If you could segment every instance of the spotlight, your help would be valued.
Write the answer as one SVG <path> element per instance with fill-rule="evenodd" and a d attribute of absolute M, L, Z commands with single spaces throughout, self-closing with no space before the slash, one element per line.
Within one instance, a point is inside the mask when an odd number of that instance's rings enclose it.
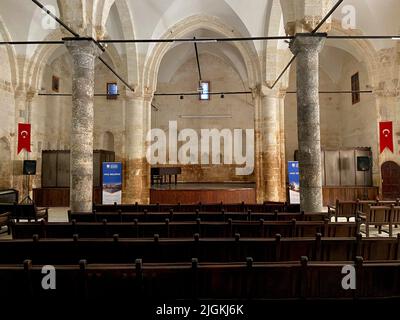
<path fill-rule="evenodd" d="M 180 100 L 183 100 L 184 98 L 184 96 L 182 94 L 180 97 Z"/>
<path fill-rule="evenodd" d="M 221 99 L 224 99 L 225 97 L 224 93 L 221 94 Z"/>

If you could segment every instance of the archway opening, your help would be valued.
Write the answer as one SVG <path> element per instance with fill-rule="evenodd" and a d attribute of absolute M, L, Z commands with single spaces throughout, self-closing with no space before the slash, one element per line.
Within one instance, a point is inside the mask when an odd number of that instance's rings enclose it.
<path fill-rule="evenodd" d="M 254 129 L 255 109 L 251 94 L 229 94 L 229 92 L 244 92 L 249 91 L 249 83 L 247 69 L 242 55 L 233 44 L 198 43 L 199 62 L 201 73 L 201 80 L 209 83 L 209 99 L 202 100 L 200 92 L 191 96 L 184 93 L 196 93 L 199 89 L 200 77 L 194 43 L 176 44 L 169 50 L 162 59 L 158 73 L 156 94 L 152 103 L 152 128 L 162 130 L 169 139 L 171 134 L 175 135 L 177 142 L 177 153 L 170 151 L 173 146 L 170 138 L 165 150 L 167 166 L 175 164 L 177 155 L 178 165 L 182 167 L 181 182 L 190 183 L 231 183 L 235 182 L 254 183 L 254 171 L 246 175 L 238 175 L 236 169 L 244 165 L 235 160 L 235 150 L 242 150 L 242 155 L 246 155 L 248 144 L 253 143 L 246 134 L 253 134 L 249 131 Z M 207 38 L 222 37 L 222 35 L 212 31 L 201 28 L 193 32 L 187 33 L 185 37 Z M 182 151 L 190 140 L 180 135 L 185 133 L 188 128 L 196 138 L 194 144 L 198 149 Z M 213 138 L 209 139 L 209 148 L 205 147 L 206 131 L 211 133 Z M 251 156 L 254 160 L 254 148 L 250 147 Z M 161 94 L 175 93 L 178 95 L 166 96 Z"/>

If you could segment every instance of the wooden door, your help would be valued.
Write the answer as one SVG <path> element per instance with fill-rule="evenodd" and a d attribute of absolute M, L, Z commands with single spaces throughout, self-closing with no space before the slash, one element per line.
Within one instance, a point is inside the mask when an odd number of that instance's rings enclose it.
<path fill-rule="evenodd" d="M 384 199 L 392 200 L 400 198 L 400 167 L 397 163 L 389 161 L 384 163 L 381 168 L 382 174 L 382 194 Z"/>

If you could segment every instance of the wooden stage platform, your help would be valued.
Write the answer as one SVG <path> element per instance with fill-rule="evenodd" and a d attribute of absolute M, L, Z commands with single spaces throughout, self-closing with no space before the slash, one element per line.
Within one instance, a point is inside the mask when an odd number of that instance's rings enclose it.
<path fill-rule="evenodd" d="M 255 184 L 243 184 L 239 183 L 223 184 L 213 183 L 215 184 L 205 184 L 201 183 L 195 184 L 188 184 L 182 183 L 175 185 L 161 185 L 153 186 L 150 191 L 151 203 L 170 204 L 176 204 L 180 202 L 181 204 L 210 203 L 239 203 L 243 202 L 251 204 L 256 202 L 256 193 Z M 323 193 L 324 205 L 334 205 L 337 199 L 341 201 L 353 201 L 359 199 L 367 199 L 374 200 L 379 194 L 379 188 L 375 187 L 352 187 L 323 187 Z M 69 188 L 39 188 L 33 190 L 33 198 L 37 206 L 42 207 L 69 207 Z M 101 188 L 94 188 L 94 199 L 95 203 L 101 203 Z"/>
<path fill-rule="evenodd" d="M 153 204 L 174 204 L 178 203 L 185 204 L 195 204 L 201 202 L 205 204 L 210 203 L 220 203 L 221 201 L 225 203 L 239 203 L 243 202 L 251 204 L 256 203 L 256 188 L 255 184 L 242 184 L 238 183 L 224 184 L 201 184 L 187 184 L 183 183 L 175 185 L 157 185 L 152 187 L 150 191 L 150 202 Z M 323 202 L 324 206 L 335 205 L 336 200 L 345 201 L 354 201 L 358 199 L 367 200 L 375 200 L 379 195 L 379 188 L 375 187 L 362 187 L 356 186 L 350 187 L 329 187 L 323 186 Z"/>
<path fill-rule="evenodd" d="M 206 204 L 223 202 L 224 203 L 239 203 L 244 202 L 250 204 L 256 203 L 256 193 L 255 184 L 237 184 L 188 184 L 166 185 L 157 185 L 152 187 L 150 191 L 150 204 L 174 204 L 178 203 L 185 204 L 195 204 L 200 202 Z"/>

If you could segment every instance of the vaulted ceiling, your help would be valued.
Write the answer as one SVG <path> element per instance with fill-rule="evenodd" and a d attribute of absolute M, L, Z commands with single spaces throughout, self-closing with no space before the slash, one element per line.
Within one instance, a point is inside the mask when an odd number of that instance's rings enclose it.
<path fill-rule="evenodd" d="M 324 10 L 332 6 L 337 0 L 168 0 L 42 0 L 44 5 L 55 8 L 55 13 L 81 32 L 93 31 L 92 35 L 115 39 L 134 38 L 138 39 L 166 37 L 168 31 L 172 32 L 179 23 L 192 16 L 206 16 L 215 18 L 218 22 L 230 28 L 233 34 L 244 36 L 261 36 L 284 35 L 287 17 L 295 17 L 301 5 L 306 12 L 309 6 L 316 6 L 320 3 Z M 54 36 L 54 30 L 43 12 L 31 0 L 0 0 L 0 37 L 16 41 L 41 40 Z M 370 35 L 391 35 L 400 33 L 400 23 L 398 17 L 400 6 L 400 0 L 345 0 L 332 18 L 340 21 L 345 14 L 342 10 L 344 6 L 351 5 L 355 7 L 357 32 Z M 235 46 L 231 44 L 202 44 L 202 49 L 229 60 L 243 78 L 247 78 L 243 59 Z M 190 57 L 192 48 L 186 44 L 174 45 L 163 59 L 168 62 L 169 67 L 163 70 L 162 79 L 168 79 L 175 70 Z M 114 45 L 119 53 L 126 56 L 128 60 L 134 58 L 129 56 L 134 52 L 138 65 L 143 64 L 154 48 L 153 44 L 137 44 L 133 51 L 126 45 Z M 33 56 L 37 45 L 16 46 L 15 51 L 17 55 Z M 225 36 L 209 30 L 188 31 L 186 37 L 199 36 Z M 250 44 L 261 58 L 266 56 L 264 51 L 269 49 L 263 42 L 255 41 Z M 331 40 L 328 45 L 342 49 L 353 54 L 351 44 Z M 377 50 L 394 46 L 394 41 L 383 40 L 370 43 Z M 288 48 L 283 41 L 276 44 L 280 48 Z"/>

